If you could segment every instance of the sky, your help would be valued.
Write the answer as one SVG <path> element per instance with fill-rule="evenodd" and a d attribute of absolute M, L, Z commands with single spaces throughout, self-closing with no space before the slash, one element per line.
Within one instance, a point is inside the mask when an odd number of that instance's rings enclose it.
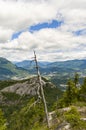
<path fill-rule="evenodd" d="M 55 61 L 61 61 L 79 59 L 86 59 L 86 0 L 0 0 L 0 57 L 2 57 L 6 58 L 11 61 L 19 61 L 32 59 L 34 55 L 33 56 L 33 52 L 35 49 L 38 59 L 38 60 L 54 62 Z"/>

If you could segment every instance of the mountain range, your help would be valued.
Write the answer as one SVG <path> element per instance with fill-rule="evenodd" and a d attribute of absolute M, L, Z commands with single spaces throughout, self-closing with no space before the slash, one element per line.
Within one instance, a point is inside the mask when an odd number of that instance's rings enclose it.
<path fill-rule="evenodd" d="M 58 73 L 63 71 L 64 72 L 80 72 L 86 69 L 86 60 L 70 60 L 68 61 L 64 61 L 50 62 L 38 62 L 40 70 L 41 70 L 44 75 L 45 71 L 47 75 L 48 74 L 56 72 Z M 32 70 L 34 66 L 35 68 L 35 63 L 29 60 L 23 60 L 25 61 L 14 63 L 19 67 L 21 67 L 27 70 L 31 71 L 31 68 Z"/>
<path fill-rule="evenodd" d="M 64 85 L 65 86 L 68 79 L 75 76 L 73 75 L 77 72 L 79 74 L 80 78 L 81 81 L 82 79 L 82 78 L 86 76 L 86 60 L 68 60 L 70 61 L 65 61 L 49 62 L 44 62 L 39 61 L 38 63 L 40 72 L 41 72 L 41 75 L 46 77 L 51 81 L 57 86 L 61 88 L 61 86 L 63 90 L 64 89 Z M 36 71 L 35 62 L 30 60 L 26 60 L 19 62 L 17 62 L 13 63 L 4 58 L 1 57 L 0 60 L 0 80 L 9 79 L 18 79 L 25 78 L 32 75 L 36 75 Z"/>
<path fill-rule="evenodd" d="M 68 60 L 70 61 L 65 61 L 49 62 L 38 62 L 39 68 L 40 71 L 42 76 L 46 76 L 51 81 L 58 87 L 59 87 L 59 88 L 64 90 L 66 86 L 68 79 L 73 78 L 76 72 L 77 73 L 79 74 L 79 79 L 81 84 L 84 76 L 85 78 L 86 74 L 86 60 Z M 34 74 L 36 73 L 35 64 L 35 63 L 29 60 L 25 60 L 27 61 L 24 61 L 16 63 L 17 66 L 20 67 L 21 67 L 27 70 L 30 74 Z"/>
<path fill-rule="evenodd" d="M 70 61 L 51 62 L 38 62 L 39 68 L 40 71 L 43 76 L 54 77 L 56 77 L 60 79 L 64 77 L 66 78 L 66 79 L 70 77 L 74 77 L 74 74 L 77 73 L 81 76 L 79 77 L 85 77 L 86 75 L 86 60 L 68 60 Z M 34 74 L 36 73 L 35 64 L 34 62 L 27 60 L 28 61 L 24 61 L 16 63 L 16 66 L 21 67 L 27 70 L 27 72 L 28 70 L 30 74 Z"/>

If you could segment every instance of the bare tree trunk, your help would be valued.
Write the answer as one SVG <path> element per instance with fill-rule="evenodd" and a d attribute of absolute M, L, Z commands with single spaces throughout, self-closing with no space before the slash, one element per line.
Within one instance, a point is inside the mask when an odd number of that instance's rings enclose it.
<path fill-rule="evenodd" d="M 45 97 L 44 93 L 42 80 L 41 77 L 39 70 L 39 68 L 36 56 L 35 52 L 34 50 L 34 55 L 36 66 L 38 78 L 39 83 L 41 92 L 44 105 L 45 112 L 46 116 L 47 124 L 48 128 L 50 128 L 49 118 L 47 106 Z"/>

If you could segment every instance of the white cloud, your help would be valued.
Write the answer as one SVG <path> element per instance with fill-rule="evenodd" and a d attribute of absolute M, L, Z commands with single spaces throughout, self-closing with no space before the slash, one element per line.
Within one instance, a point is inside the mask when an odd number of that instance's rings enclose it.
<path fill-rule="evenodd" d="M 53 19 L 54 17 L 55 19 L 56 14 L 56 10 L 50 5 L 47 4 L 49 3 L 44 2 L 41 4 L 40 2 L 36 2 L 32 1 L 32 2 L 29 1 L 28 3 L 24 2 L 13 2 L 7 1 L 9 2 L 2 2 L 1 0 L 0 5 L 0 24 L 1 28 L 6 28 L 6 30 L 9 29 L 14 31 L 12 32 L 16 31 L 14 32 L 21 30 L 26 29 L 31 25 L 42 22 Z M 12 34 L 13 33 L 11 33 L 10 38 Z"/>
<path fill-rule="evenodd" d="M 0 27 L 0 42 L 5 42 L 9 40 L 10 40 L 11 36 L 13 32 L 14 31 L 8 28 L 4 28 Z"/>
<path fill-rule="evenodd" d="M 86 0 L 35 0 L 1 0 L 0 3 L 0 55 L 9 59 L 10 60 L 20 60 L 27 59 L 31 57 L 33 58 L 32 53 L 34 49 L 37 51 L 39 60 L 40 59 L 47 60 L 61 60 L 70 59 L 85 58 L 86 52 L 85 45 L 86 47 L 86 39 L 85 35 L 79 36 L 75 36 L 71 33 L 74 31 L 85 29 L 86 29 Z M 52 21 L 54 19 L 61 20 L 65 21 L 63 25 L 57 29 L 43 29 L 39 31 L 33 33 L 27 32 L 27 29 L 32 25 L 48 21 Z M 26 32 L 24 32 L 16 39 L 11 41 L 7 41 L 11 39 L 13 33 L 17 32 L 22 30 L 26 30 Z"/>
<path fill-rule="evenodd" d="M 86 53 L 85 54 L 86 50 L 85 46 L 86 40 L 85 36 L 81 36 L 77 38 L 77 36 L 74 36 L 69 32 L 64 33 L 57 29 L 44 29 L 33 33 L 27 32 L 23 32 L 19 37 L 19 38 L 12 41 L 4 44 L 0 44 L 0 49 L 3 50 L 3 56 L 4 56 L 10 60 L 18 60 L 31 59 L 29 58 L 33 57 L 33 50 L 37 50 L 36 51 L 38 55 L 38 59 L 45 60 L 47 61 L 48 60 L 52 61 L 59 60 L 77 59 L 84 58 Z M 2 55 L 2 51 L 1 53 L 0 55 Z"/>

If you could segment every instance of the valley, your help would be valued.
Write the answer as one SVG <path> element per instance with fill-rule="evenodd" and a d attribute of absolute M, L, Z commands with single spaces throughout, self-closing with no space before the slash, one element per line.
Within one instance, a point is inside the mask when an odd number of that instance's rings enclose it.
<path fill-rule="evenodd" d="M 74 79 L 73 78 L 76 72 L 77 73 L 79 74 L 79 81 L 81 85 L 83 81 L 83 79 L 86 75 L 86 60 L 70 60 L 68 61 L 48 62 L 38 62 L 40 71 L 42 76 L 46 77 L 48 79 L 52 82 L 59 88 L 64 91 L 66 87 L 65 87 L 67 83 L 67 82 L 70 78 Z M 35 63 L 31 61 L 27 60 L 25 61 L 24 61 L 16 63 L 17 66 L 20 67 L 24 68 L 25 69 L 31 74 L 34 75 L 32 74 L 36 74 Z"/>
<path fill-rule="evenodd" d="M 0 67 L 2 71 L 0 71 L 0 76 L 2 77 L 0 80 L 0 107 L 1 113 L 4 113 L 2 118 L 5 118 L 4 122 L 7 124 L 4 130 L 58 130 L 64 130 L 67 126 L 67 130 L 78 130 L 80 129 L 85 130 L 86 126 L 85 124 L 86 114 L 86 93 L 85 64 L 85 60 L 81 60 L 81 61 L 77 60 L 71 61 L 57 62 L 53 63 L 45 62 L 39 63 L 39 67 L 41 74 L 43 89 L 46 101 L 47 109 L 48 109 L 49 127 L 47 125 L 44 107 L 40 85 L 36 72 L 35 64 L 30 61 L 28 65 L 26 61 L 25 64 L 19 63 L 14 64 L 6 59 L 2 58 L 0 58 Z M 40 94 L 41 99 L 40 97 L 39 99 L 39 92 Z M 74 120 L 76 120 L 76 124 L 75 122 Z M 1 128 L 3 125 L 2 123 Z M 3 72 L 4 69 L 4 74 Z"/>

